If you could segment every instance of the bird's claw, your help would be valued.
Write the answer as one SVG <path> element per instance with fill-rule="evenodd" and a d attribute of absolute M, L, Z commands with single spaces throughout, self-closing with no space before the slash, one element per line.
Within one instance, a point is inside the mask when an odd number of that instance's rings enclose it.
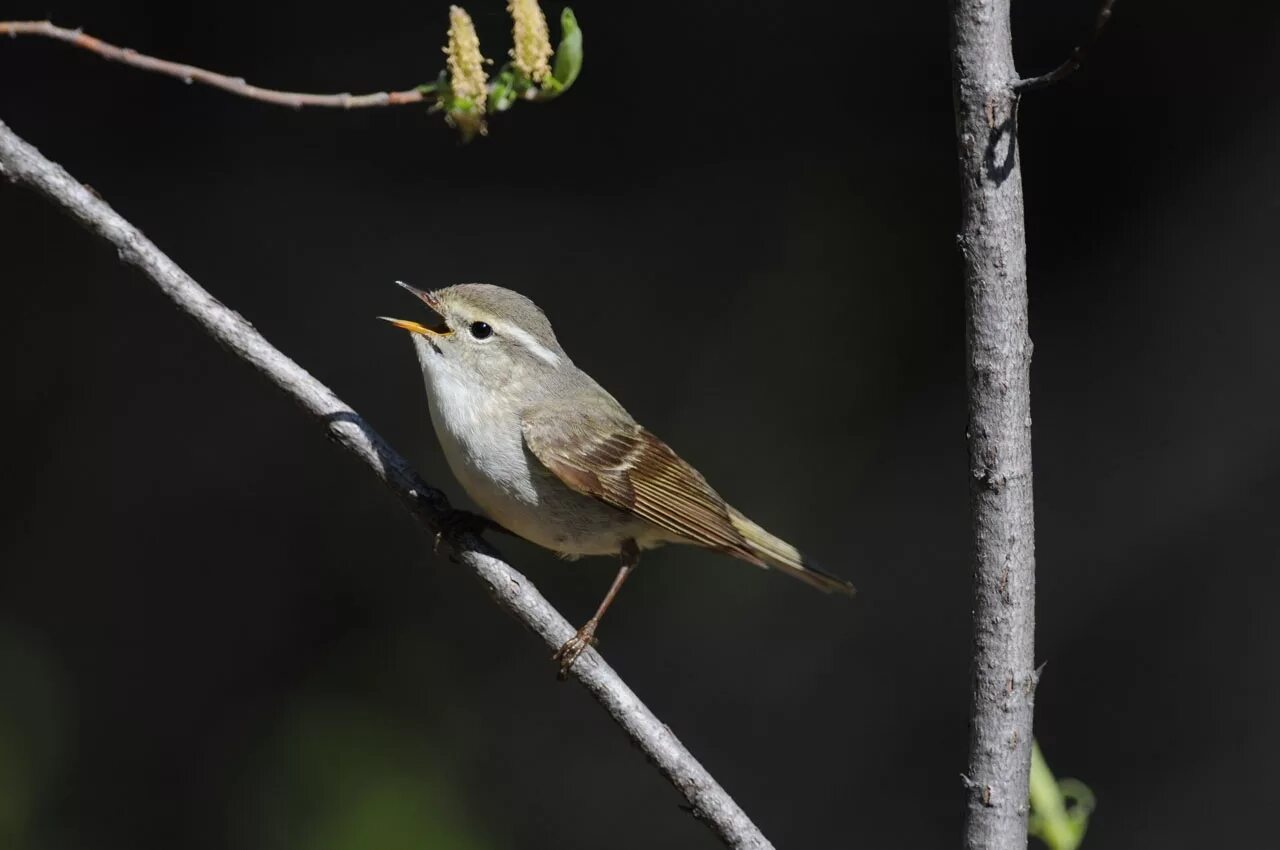
<path fill-rule="evenodd" d="M 434 536 L 433 553 L 438 555 L 442 544 L 445 540 L 463 534 L 470 533 L 478 536 L 493 526 L 492 521 L 485 517 L 468 511 L 454 509 L 441 520 L 441 526 Z"/>
<path fill-rule="evenodd" d="M 570 669 L 578 658 L 588 647 L 594 646 L 599 642 L 594 633 L 595 629 L 594 623 L 581 627 L 575 635 L 565 642 L 557 652 L 551 658 L 560 664 L 557 679 L 563 680 L 567 678 Z"/>

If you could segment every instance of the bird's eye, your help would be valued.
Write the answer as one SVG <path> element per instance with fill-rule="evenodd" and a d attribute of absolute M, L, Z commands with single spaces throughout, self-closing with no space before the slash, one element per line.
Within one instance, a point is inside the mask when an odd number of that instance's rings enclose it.
<path fill-rule="evenodd" d="M 472 322 L 469 328 L 471 334 L 475 339 L 482 340 L 491 336 L 493 331 L 490 325 L 481 321 Z"/>

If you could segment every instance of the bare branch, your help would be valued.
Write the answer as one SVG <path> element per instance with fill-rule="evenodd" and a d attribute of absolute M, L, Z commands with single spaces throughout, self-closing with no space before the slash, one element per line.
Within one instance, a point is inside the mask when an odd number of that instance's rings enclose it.
<path fill-rule="evenodd" d="M 80 223 L 115 246 L 122 261 L 135 266 L 208 333 L 238 357 L 254 367 L 324 425 L 333 440 L 352 453 L 386 484 L 429 532 L 441 535 L 454 561 L 471 570 L 483 582 L 499 605 L 526 625 L 549 649 L 559 649 L 576 630 L 551 606 L 528 579 L 500 559 L 491 547 L 465 530 L 465 524 L 450 522 L 451 509 L 443 495 L 423 482 L 406 462 L 351 408 L 305 370 L 274 347 L 243 318 L 220 303 L 104 201 L 0 122 L 0 172 L 38 191 L 70 212 Z M 640 700 L 594 649 L 587 649 L 573 667 L 572 673 L 684 796 L 696 817 L 708 824 L 727 847 L 760 850 L 773 847 L 742 810 L 667 727 Z"/>
<path fill-rule="evenodd" d="M 965 847 L 971 850 L 1021 850 L 1025 849 L 1034 693 L 1037 679 L 1033 661 L 1035 581 L 1030 398 L 1031 341 L 1029 336 L 1024 207 L 1017 143 L 1017 98 L 1009 16 L 1010 0 L 952 0 L 952 61 L 962 212 L 960 243 L 965 281 L 969 462 L 974 585 L 972 669 Z"/>
<path fill-rule="evenodd" d="M 1093 30 L 1087 40 L 1073 48 L 1071 56 L 1056 68 L 1038 77 L 1018 79 L 1013 83 L 1013 89 L 1020 94 L 1049 86 L 1065 78 L 1080 68 L 1086 51 L 1096 43 L 1102 31 L 1110 20 L 1115 0 L 1104 0 L 1097 14 Z"/>
<path fill-rule="evenodd" d="M 186 83 L 197 82 L 218 88 L 248 99 L 300 109 L 305 106 L 347 109 L 398 105 L 422 102 L 436 88 L 432 83 L 401 91 L 388 91 L 357 95 L 347 93 L 329 94 L 312 94 L 267 89 L 248 84 L 243 78 L 233 77 L 185 64 L 163 60 L 113 45 L 75 29 L 66 29 L 45 21 L 0 22 L 0 36 L 37 35 L 65 42 L 86 49 L 106 59 L 179 79 Z"/>

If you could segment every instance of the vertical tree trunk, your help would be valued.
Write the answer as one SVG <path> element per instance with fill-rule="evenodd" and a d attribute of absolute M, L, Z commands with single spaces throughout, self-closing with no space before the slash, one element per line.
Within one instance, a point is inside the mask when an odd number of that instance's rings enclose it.
<path fill-rule="evenodd" d="M 952 66 L 962 201 L 962 225 L 959 240 L 965 271 L 969 457 L 974 560 L 974 634 L 965 846 L 971 850 L 1025 849 L 1034 688 L 1034 552 L 1029 375 L 1032 345 L 1028 333 L 1024 214 L 1016 129 L 1017 101 L 1009 19 L 1009 0 L 952 0 Z"/>

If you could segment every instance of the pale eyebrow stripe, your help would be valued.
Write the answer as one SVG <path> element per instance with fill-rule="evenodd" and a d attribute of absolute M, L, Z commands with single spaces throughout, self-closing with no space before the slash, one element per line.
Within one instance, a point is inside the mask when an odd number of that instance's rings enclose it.
<path fill-rule="evenodd" d="M 560 364 L 560 357 L 541 343 L 529 333 L 523 329 L 504 321 L 491 322 L 502 333 L 516 341 L 527 349 L 536 357 L 552 367 Z"/>

